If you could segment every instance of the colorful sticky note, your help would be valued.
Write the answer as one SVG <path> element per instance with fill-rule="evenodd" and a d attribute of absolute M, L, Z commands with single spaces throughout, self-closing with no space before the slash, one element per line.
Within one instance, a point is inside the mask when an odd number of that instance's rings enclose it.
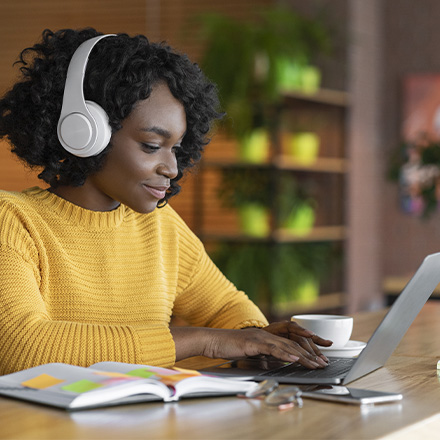
<path fill-rule="evenodd" d="M 44 389 L 55 385 L 64 382 L 64 380 L 56 378 L 50 375 L 46 374 L 41 374 L 41 375 L 23 382 L 20 384 L 23 386 L 36 389 Z"/>
<path fill-rule="evenodd" d="M 132 382 L 139 379 L 140 378 L 132 377 L 128 378 L 116 377 L 111 377 L 107 379 L 100 382 L 103 386 L 110 386 L 115 385 Z"/>
<path fill-rule="evenodd" d="M 175 374 L 179 374 L 177 372 L 172 369 L 163 368 L 161 367 L 150 366 L 147 368 L 143 368 L 147 371 L 149 371 L 155 374 L 156 375 L 163 376 L 167 376 Z"/>
<path fill-rule="evenodd" d="M 148 378 L 155 375 L 155 374 L 147 369 L 143 368 L 138 369 L 132 370 L 131 371 L 127 373 L 127 375 L 132 376 L 146 378 Z"/>
<path fill-rule="evenodd" d="M 62 387 L 63 390 L 69 391 L 77 393 L 81 393 L 93 390 L 94 389 L 102 387 L 104 385 L 88 380 L 84 379 L 78 381 Z"/>
<path fill-rule="evenodd" d="M 134 378 L 128 377 L 127 377 L 128 375 L 124 373 L 112 372 L 97 371 L 93 373 L 96 375 L 98 375 L 110 377 L 121 378 L 134 380 Z"/>

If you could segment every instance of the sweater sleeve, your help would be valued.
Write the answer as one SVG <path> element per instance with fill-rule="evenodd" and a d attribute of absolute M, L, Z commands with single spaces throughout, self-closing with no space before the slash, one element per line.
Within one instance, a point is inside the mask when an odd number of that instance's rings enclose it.
<path fill-rule="evenodd" d="M 38 268 L 34 259 L 29 258 L 4 243 L 0 248 L 0 308 L 1 312 L 0 327 L 0 374 L 5 374 L 45 363 L 61 362 L 84 366 L 88 366 L 99 361 L 112 361 L 167 366 L 173 365 L 175 359 L 175 348 L 168 326 L 156 325 L 134 327 L 127 325 L 109 325 L 53 320 L 44 303 L 39 286 Z"/>
<path fill-rule="evenodd" d="M 235 286 L 225 277 L 208 256 L 200 242 L 199 247 L 199 258 L 193 268 L 191 278 L 187 286 L 177 298 L 174 307 L 175 316 L 180 316 L 192 325 L 217 328 L 229 328 L 236 329 L 253 326 L 258 327 L 264 327 L 269 323 L 257 306 L 242 292 L 237 290 Z"/>

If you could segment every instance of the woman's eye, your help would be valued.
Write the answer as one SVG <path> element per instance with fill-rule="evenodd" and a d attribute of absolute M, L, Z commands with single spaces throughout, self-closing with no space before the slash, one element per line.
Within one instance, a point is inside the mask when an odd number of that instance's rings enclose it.
<path fill-rule="evenodd" d="M 145 151 L 150 152 L 154 152 L 160 149 L 160 147 L 156 145 L 150 144 L 148 144 L 142 143 L 142 147 Z"/>

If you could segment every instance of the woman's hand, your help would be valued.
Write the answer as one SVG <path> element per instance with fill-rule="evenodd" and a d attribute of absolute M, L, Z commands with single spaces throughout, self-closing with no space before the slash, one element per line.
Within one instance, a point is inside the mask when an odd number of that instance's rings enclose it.
<path fill-rule="evenodd" d="M 291 321 L 284 321 L 268 324 L 263 330 L 282 337 L 295 341 L 306 351 L 308 355 L 309 360 L 311 355 L 315 362 L 320 362 L 315 358 L 322 359 L 327 365 L 328 359 L 319 349 L 316 344 L 327 347 L 332 345 L 332 341 L 324 339 L 310 331 L 302 327 L 295 322 Z"/>
<path fill-rule="evenodd" d="M 218 358 L 231 359 L 249 356 L 269 355 L 287 362 L 298 362 L 309 369 L 324 368 L 327 364 L 326 358 L 315 352 L 313 338 L 319 343 L 323 342 L 327 345 L 331 345 L 330 341 L 323 340 L 297 325 L 285 323 L 274 323 L 263 329 L 255 328 L 248 328 L 239 330 L 187 327 L 174 327 L 170 329 L 175 342 L 176 352 L 176 361 L 192 356 L 202 355 L 212 358 Z M 309 345 L 306 344 L 309 339 Z"/>

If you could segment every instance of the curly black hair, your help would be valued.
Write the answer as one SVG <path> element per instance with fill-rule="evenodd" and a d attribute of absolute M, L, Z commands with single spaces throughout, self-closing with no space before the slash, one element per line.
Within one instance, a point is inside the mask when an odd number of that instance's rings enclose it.
<path fill-rule="evenodd" d="M 173 96 L 183 104 L 187 120 L 187 131 L 177 157 L 178 175 L 172 182 L 166 196 L 158 205 L 162 206 L 180 191 L 179 181 L 186 170 L 200 160 L 203 149 L 209 142 L 208 134 L 214 121 L 222 116 L 218 109 L 218 97 L 215 85 L 208 80 L 196 64 L 164 43 L 151 43 L 145 36 L 139 35 L 131 37 L 126 34 L 118 34 L 116 38 L 105 38 L 95 46 L 88 61 L 84 82 L 85 99 L 97 102 L 107 113 L 113 133 L 121 128 L 121 122 L 128 117 L 138 101 L 148 98 L 154 85 L 160 81 L 166 81 Z M 74 52 L 82 42 L 102 34 L 91 27 L 79 30 L 67 29 L 54 32 L 46 29 L 43 33 L 41 42 L 22 51 L 16 64 L 20 65 L 22 77 L 0 101 L 0 138 L 6 138 L 11 145 L 11 150 L 29 166 L 43 169 L 37 176 L 53 187 L 61 185 L 82 186 L 87 177 L 101 168 L 111 147 L 111 143 L 98 155 L 86 158 L 77 157 L 64 150 L 57 137 L 57 125 L 61 109 L 67 68 Z"/>

